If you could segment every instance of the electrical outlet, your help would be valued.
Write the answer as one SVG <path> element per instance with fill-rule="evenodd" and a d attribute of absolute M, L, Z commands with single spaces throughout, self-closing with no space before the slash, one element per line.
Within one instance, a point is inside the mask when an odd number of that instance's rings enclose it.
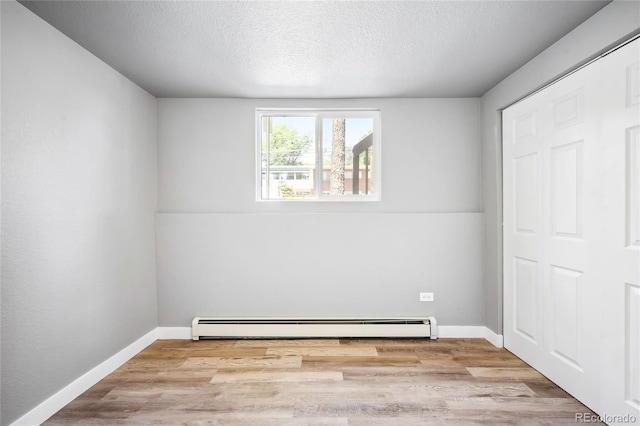
<path fill-rule="evenodd" d="M 422 301 L 434 301 L 434 294 L 431 292 L 421 292 L 419 295 L 419 300 Z"/>

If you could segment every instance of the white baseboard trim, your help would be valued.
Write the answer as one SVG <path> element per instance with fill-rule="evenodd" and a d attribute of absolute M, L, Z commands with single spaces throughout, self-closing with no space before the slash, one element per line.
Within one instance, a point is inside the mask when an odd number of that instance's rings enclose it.
<path fill-rule="evenodd" d="M 12 426 L 31 426 L 37 424 L 41 424 L 66 405 L 115 370 L 152 343 L 157 339 L 157 327 L 111 357 L 78 378 L 44 401 L 27 413 L 13 423 Z"/>
<path fill-rule="evenodd" d="M 191 332 L 191 327 L 158 327 L 158 339 L 177 339 L 190 340 L 192 339 Z"/>
<path fill-rule="evenodd" d="M 485 333 L 483 337 L 488 341 L 498 348 L 503 348 L 504 344 L 503 335 L 496 334 L 494 331 L 486 327 L 484 327 L 485 329 Z"/>
<path fill-rule="evenodd" d="M 439 337 L 444 338 L 484 338 L 498 348 L 503 348 L 503 336 L 496 333 L 484 326 L 448 326 L 438 325 L 439 333 Z"/>

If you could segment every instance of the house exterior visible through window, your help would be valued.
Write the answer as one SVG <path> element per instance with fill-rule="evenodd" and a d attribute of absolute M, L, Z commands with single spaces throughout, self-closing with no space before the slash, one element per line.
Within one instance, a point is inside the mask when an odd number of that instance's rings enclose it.
<path fill-rule="evenodd" d="M 256 113 L 257 119 L 257 200 L 375 201 L 380 200 L 380 127 L 379 110 L 292 110 L 258 109 Z"/>

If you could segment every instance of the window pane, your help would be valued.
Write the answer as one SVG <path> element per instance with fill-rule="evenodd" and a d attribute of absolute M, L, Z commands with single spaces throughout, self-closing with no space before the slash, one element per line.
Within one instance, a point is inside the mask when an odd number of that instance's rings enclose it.
<path fill-rule="evenodd" d="M 378 201 L 380 196 L 379 149 L 379 112 L 372 110 L 357 111 L 353 110 L 284 110 L 278 111 L 258 110 L 259 185 L 258 198 L 265 200 L 300 199 Z"/>
<path fill-rule="evenodd" d="M 314 182 L 315 160 L 315 117 L 294 117 L 262 116 L 261 160 L 262 176 L 262 199 L 313 198 L 315 194 Z"/>
<path fill-rule="evenodd" d="M 322 125 L 323 134 L 322 143 L 322 158 L 323 175 L 322 189 L 324 195 L 369 195 L 373 193 L 373 183 L 372 166 L 374 161 L 372 148 L 373 138 L 373 118 L 333 117 L 331 118 L 323 118 Z"/>

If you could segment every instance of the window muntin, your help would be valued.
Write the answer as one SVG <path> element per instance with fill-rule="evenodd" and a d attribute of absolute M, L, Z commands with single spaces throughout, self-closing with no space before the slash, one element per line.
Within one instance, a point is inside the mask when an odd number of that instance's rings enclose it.
<path fill-rule="evenodd" d="M 349 201 L 380 200 L 379 110 L 270 110 L 258 109 L 257 114 L 258 181 L 257 200 L 324 200 Z"/>

